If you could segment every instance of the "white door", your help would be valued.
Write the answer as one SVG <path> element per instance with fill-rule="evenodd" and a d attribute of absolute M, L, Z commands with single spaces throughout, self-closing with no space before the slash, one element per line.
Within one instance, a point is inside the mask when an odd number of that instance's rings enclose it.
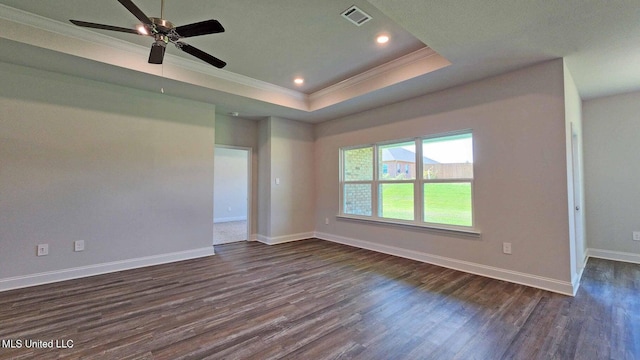
<path fill-rule="evenodd" d="M 220 146 L 216 146 L 214 156 L 214 197 L 213 201 L 214 207 L 214 234 L 213 245 L 248 240 L 249 214 L 249 178 L 250 150 L 246 149 Z"/>

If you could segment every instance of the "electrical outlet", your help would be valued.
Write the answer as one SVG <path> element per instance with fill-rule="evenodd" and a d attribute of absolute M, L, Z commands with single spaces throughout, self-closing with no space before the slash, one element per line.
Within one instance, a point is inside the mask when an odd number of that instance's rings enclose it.
<path fill-rule="evenodd" d="M 228 206 L 228 212 L 231 212 L 232 211 L 232 207 L 230 206 Z"/>
<path fill-rule="evenodd" d="M 85 245 L 84 240 L 78 240 L 74 242 L 74 251 L 77 252 L 84 251 L 85 247 Z"/>
<path fill-rule="evenodd" d="M 327 218 L 329 217 L 325 218 L 325 224 L 328 225 L 329 223 L 329 218 Z"/>
<path fill-rule="evenodd" d="M 634 231 L 633 234 L 633 240 L 636 241 L 640 241 L 640 231 Z"/>
<path fill-rule="evenodd" d="M 506 254 L 512 254 L 512 250 L 511 243 L 505 242 L 503 244 L 503 253 Z"/>
<path fill-rule="evenodd" d="M 48 244 L 39 244 L 37 247 L 37 256 L 44 256 L 48 255 L 49 251 L 49 249 Z"/>

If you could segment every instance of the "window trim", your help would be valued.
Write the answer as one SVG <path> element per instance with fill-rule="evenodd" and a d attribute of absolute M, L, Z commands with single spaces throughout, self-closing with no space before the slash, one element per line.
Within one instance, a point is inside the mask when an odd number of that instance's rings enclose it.
<path fill-rule="evenodd" d="M 439 231 L 459 233 L 465 235 L 480 236 L 480 231 L 476 228 L 474 180 L 475 176 L 475 161 L 473 162 L 474 178 L 436 179 L 424 179 L 423 148 L 423 141 L 451 136 L 469 134 L 473 137 L 473 132 L 470 128 L 463 130 L 410 138 L 399 139 L 369 144 L 341 147 L 339 151 L 339 206 L 337 218 L 403 226 L 415 228 L 421 228 Z M 456 225 L 427 222 L 424 218 L 425 207 L 424 202 L 424 185 L 430 183 L 469 183 L 471 187 L 471 226 Z M 414 141 L 416 158 L 414 179 L 398 180 L 380 180 L 381 167 L 378 160 L 381 146 L 406 143 Z M 379 200 L 381 184 L 400 184 L 402 183 L 410 183 L 414 185 L 414 220 L 405 220 L 380 217 Z M 345 151 L 363 148 L 372 148 L 373 155 L 372 180 L 345 181 Z M 371 184 L 371 215 L 359 215 L 344 213 L 344 190 L 346 184 Z"/>
<path fill-rule="evenodd" d="M 391 219 L 383 218 L 373 219 L 367 216 L 344 214 L 339 214 L 335 216 L 338 219 L 353 221 L 365 222 L 377 224 L 392 225 L 408 228 L 431 230 L 436 232 L 455 233 L 478 237 L 482 234 L 480 230 L 476 228 L 458 227 L 454 225 L 450 225 L 430 223 L 423 222 L 420 224 L 416 222 L 397 219 Z"/>

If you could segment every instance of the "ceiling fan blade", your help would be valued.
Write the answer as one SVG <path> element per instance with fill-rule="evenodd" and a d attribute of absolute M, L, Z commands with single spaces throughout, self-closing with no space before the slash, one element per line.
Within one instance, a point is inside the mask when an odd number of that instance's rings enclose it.
<path fill-rule="evenodd" d="M 153 27 L 153 24 L 149 17 L 144 14 L 131 0 L 118 0 L 122 5 L 126 7 L 129 11 L 144 24 Z"/>
<path fill-rule="evenodd" d="M 133 29 L 126 28 L 108 25 L 94 23 L 82 21 L 74 20 L 70 20 L 71 23 L 78 26 L 98 29 L 115 31 L 136 34 L 141 35 L 137 30 Z"/>
<path fill-rule="evenodd" d="M 182 42 L 176 42 L 175 45 L 183 51 L 204 61 L 218 68 L 223 68 L 227 63 L 190 45 Z"/>
<path fill-rule="evenodd" d="M 152 44 L 152 45 L 148 61 L 148 63 L 155 64 L 162 64 L 166 48 L 166 47 L 161 45 L 157 45 L 156 43 Z"/>
<path fill-rule="evenodd" d="M 211 34 L 224 32 L 225 30 L 223 26 L 216 20 L 201 21 L 203 22 L 194 23 L 177 27 L 175 30 L 180 36 L 182 38 Z"/>

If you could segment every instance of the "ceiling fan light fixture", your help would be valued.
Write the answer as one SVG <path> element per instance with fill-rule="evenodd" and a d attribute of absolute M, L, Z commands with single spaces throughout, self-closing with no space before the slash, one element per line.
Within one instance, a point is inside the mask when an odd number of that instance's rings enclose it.
<path fill-rule="evenodd" d="M 145 26 L 141 24 L 136 27 L 136 28 L 139 34 L 144 35 L 149 35 L 149 33 Z"/>

